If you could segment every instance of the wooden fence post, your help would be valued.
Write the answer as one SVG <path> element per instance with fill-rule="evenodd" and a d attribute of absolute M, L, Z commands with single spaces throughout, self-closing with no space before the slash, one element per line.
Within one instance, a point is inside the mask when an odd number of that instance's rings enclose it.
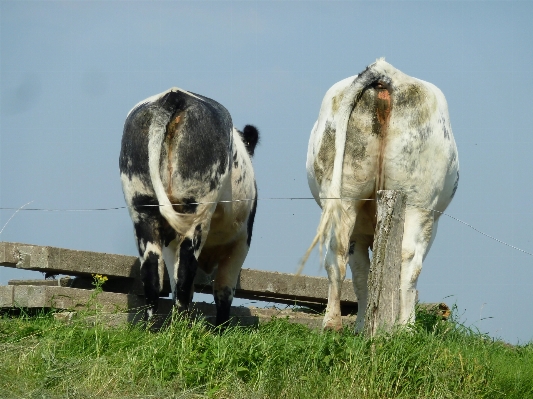
<path fill-rule="evenodd" d="M 372 260 L 368 280 L 368 298 L 364 331 L 365 335 L 373 337 L 378 330 L 385 331 L 390 331 L 399 318 L 400 310 L 400 281 L 401 259 L 401 249 L 405 216 L 406 196 L 402 191 L 383 190 L 377 192 L 377 224 L 374 239 Z"/>

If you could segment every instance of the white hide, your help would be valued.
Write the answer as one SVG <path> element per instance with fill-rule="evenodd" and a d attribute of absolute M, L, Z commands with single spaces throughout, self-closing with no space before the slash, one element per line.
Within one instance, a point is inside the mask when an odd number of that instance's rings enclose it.
<path fill-rule="evenodd" d="M 303 261 L 317 242 L 326 249 L 325 264 L 330 284 L 324 327 L 337 329 L 341 327 L 340 312 L 340 285 L 345 276 L 346 263 L 350 263 L 359 309 L 356 330 L 362 330 L 367 300 L 367 279 L 370 262 L 369 253 L 375 227 L 375 204 L 363 200 L 376 198 L 376 190 L 403 190 L 407 195 L 408 206 L 406 210 L 402 250 L 401 291 L 401 323 L 405 324 L 414 320 L 416 285 L 423 261 L 435 236 L 440 213 L 431 210 L 443 212 L 451 201 L 457 187 L 459 165 L 456 146 L 451 129 L 446 100 L 441 91 L 432 84 L 406 75 L 381 59 L 360 74 L 343 80 L 330 87 L 323 100 L 318 119 L 312 130 L 307 153 L 307 175 L 311 192 L 323 210 L 316 236 Z M 376 135 L 371 132 L 374 115 L 361 111 L 364 90 L 375 90 L 369 86 L 368 76 L 382 80 L 390 85 L 390 115 L 386 127 L 386 134 Z M 334 150 L 325 151 L 326 129 L 330 135 L 333 130 L 335 143 Z M 331 173 L 324 173 L 324 159 L 333 164 Z M 355 241 L 354 253 L 348 257 L 349 244 Z M 415 107 L 410 107 L 410 96 L 420 103 Z M 420 120 L 411 116 L 419 113 Z M 343 198 L 342 201 L 324 198 Z"/>

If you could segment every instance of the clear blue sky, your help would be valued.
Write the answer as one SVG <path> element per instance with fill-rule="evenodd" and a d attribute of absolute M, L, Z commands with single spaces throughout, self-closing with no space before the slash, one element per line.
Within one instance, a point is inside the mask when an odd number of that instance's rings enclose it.
<path fill-rule="evenodd" d="M 260 198 L 279 197 L 309 197 L 305 167 L 308 138 L 326 90 L 337 81 L 357 73 L 381 55 L 403 72 L 437 85 L 447 97 L 461 164 L 461 181 L 448 213 L 505 242 L 533 253 L 532 167 L 533 133 L 531 122 L 533 83 L 533 3 L 524 1 L 338 2 L 242 1 L 238 2 L 84 1 L 0 1 L 0 207 L 18 207 L 33 200 L 31 207 L 60 209 L 122 207 L 124 203 L 117 169 L 123 123 L 130 108 L 144 98 L 176 86 L 214 98 L 229 109 L 238 128 L 250 122 L 259 128 L 263 137 L 254 160 Z M 424 264 L 418 287 L 421 301 L 456 303 L 464 323 L 511 342 L 527 342 L 533 338 L 533 318 L 529 315 L 533 293 L 533 258 L 492 240 L 443 215 L 436 240 Z M 4 229 L 0 240 L 136 255 L 131 222 L 126 210 L 91 212 L 19 212 Z M 252 246 L 244 267 L 292 273 L 314 235 L 321 211 L 313 200 L 263 200 L 259 202 Z M 0 285 L 10 279 L 30 277 L 35 273 L 0 268 Z M 303 272 L 310 275 L 323 275 L 316 253 Z M 13 213 L 0 210 L 0 230 Z"/>

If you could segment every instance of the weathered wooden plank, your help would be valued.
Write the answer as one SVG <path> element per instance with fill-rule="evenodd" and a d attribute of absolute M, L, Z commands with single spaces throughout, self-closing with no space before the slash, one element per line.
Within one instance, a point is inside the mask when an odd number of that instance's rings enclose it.
<path fill-rule="evenodd" d="M 137 295 L 108 292 L 103 292 L 99 293 L 95 301 L 94 291 L 88 290 L 56 286 L 40 286 L 18 285 L 16 286 L 0 286 L 0 307 L 5 308 L 52 308 L 57 309 L 80 310 L 94 309 L 96 302 L 100 305 L 99 310 L 106 312 L 115 312 L 134 311 L 143 309 L 145 305 L 144 297 Z M 160 303 L 161 313 L 168 313 L 172 306 L 171 300 L 160 298 Z"/>
<path fill-rule="evenodd" d="M 68 249 L 46 246 L 6 242 L 0 242 L 0 266 L 4 266 L 50 273 L 55 274 L 79 275 L 98 274 L 120 277 L 138 278 L 140 269 L 138 257 Z"/>
<path fill-rule="evenodd" d="M 5 242 L 0 242 L 0 266 L 4 266 L 46 272 L 53 274 L 64 274 L 76 276 L 89 276 L 93 274 L 99 274 L 130 279 L 130 281 L 116 282 L 112 283 L 123 286 L 120 292 L 142 295 L 142 287 L 139 282 L 139 262 L 137 257 L 67 249 L 45 246 Z M 235 296 L 241 298 L 278 302 L 292 304 L 327 304 L 328 282 L 326 278 L 262 271 L 247 269 L 242 269 Z M 342 289 L 341 304 L 346 307 L 354 307 L 357 301 L 353 289 L 351 280 L 345 280 Z M 207 276 L 199 271 L 195 283 L 195 292 L 211 293 L 213 276 Z M 169 293 L 168 277 L 164 285 L 163 295 Z"/>
<path fill-rule="evenodd" d="M 63 277 L 59 279 L 42 279 L 20 280 L 9 280 L 7 285 L 12 285 L 16 286 L 21 285 L 48 286 L 54 286 L 69 287 L 73 279 L 70 277 Z M 90 287 L 93 288 L 95 287 Z"/>
<path fill-rule="evenodd" d="M 365 335 L 374 336 L 378 330 L 386 331 L 391 329 L 398 320 L 400 312 L 400 282 L 401 260 L 401 249 L 405 216 L 406 196 L 402 191 L 381 190 L 377 194 L 377 223 L 373 246 L 373 256 L 368 281 L 368 303 L 366 311 L 365 328 Z"/>
<path fill-rule="evenodd" d="M 13 307 L 13 303 L 14 303 L 13 299 L 14 295 L 14 286 L 0 286 L 0 308 L 9 308 Z"/>
<path fill-rule="evenodd" d="M 302 303 L 319 303 L 326 304 L 327 300 L 329 284 L 327 278 L 305 276 L 292 274 L 272 272 L 267 272 L 249 269 L 242 269 L 236 291 L 236 296 L 249 299 L 258 298 L 270 298 L 278 300 L 286 299 L 285 303 L 292 303 L 295 301 Z M 341 304 L 347 305 L 354 304 L 358 301 L 355 296 L 351 280 L 344 280 L 342 287 Z"/>

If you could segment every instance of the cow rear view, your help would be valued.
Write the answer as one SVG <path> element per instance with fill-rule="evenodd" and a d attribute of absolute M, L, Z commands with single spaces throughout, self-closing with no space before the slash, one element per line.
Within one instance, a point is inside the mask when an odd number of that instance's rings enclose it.
<path fill-rule="evenodd" d="M 355 292 L 360 305 L 355 330 L 363 329 L 367 299 L 367 282 L 370 263 L 369 250 L 372 246 L 376 222 L 376 191 L 381 190 L 402 190 L 408 195 L 402 247 L 400 323 L 404 324 L 413 320 L 416 295 L 416 285 L 423 261 L 435 237 L 439 217 L 452 200 L 458 185 L 459 169 L 457 150 L 451 129 L 446 100 L 441 91 L 431 84 L 406 75 L 380 59 L 359 74 L 339 82 L 330 88 L 324 97 L 318 119 L 311 133 L 307 158 L 308 182 L 314 197 L 323 210 L 315 239 L 305 258 L 316 243 L 325 246 L 325 264 L 330 283 L 324 328 L 341 329 L 340 308 L 340 282 L 344 279 L 347 263 L 351 266 Z"/>
<path fill-rule="evenodd" d="M 194 279 L 198 266 L 208 274 L 218 267 L 214 285 L 214 295 L 217 308 L 217 325 L 229 320 L 229 312 L 239 273 L 250 245 L 257 200 L 257 192 L 251 159 L 259 138 L 257 128 L 247 125 L 241 133 L 234 128 L 229 112 L 214 100 L 176 88 L 172 89 L 139 102 L 129 113 L 125 123 L 119 164 L 124 195 L 134 226 L 134 232 L 141 263 L 141 273 L 147 306 L 146 317 L 150 317 L 156 312 L 166 265 L 176 306 L 181 311 L 187 310 L 192 299 Z"/>

